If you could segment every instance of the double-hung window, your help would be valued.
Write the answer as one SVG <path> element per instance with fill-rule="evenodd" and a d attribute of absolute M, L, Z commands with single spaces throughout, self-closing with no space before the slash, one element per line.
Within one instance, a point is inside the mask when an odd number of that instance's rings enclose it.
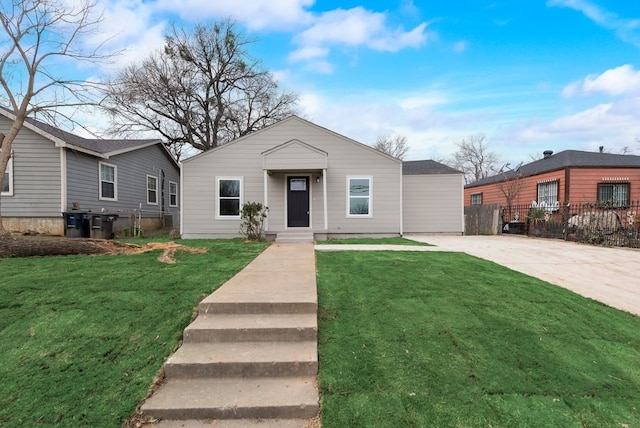
<path fill-rule="evenodd" d="M 608 204 L 614 207 L 625 207 L 629 206 L 630 185 L 627 181 L 626 183 L 598 183 L 598 202 Z"/>
<path fill-rule="evenodd" d="M 178 184 L 175 182 L 170 181 L 169 184 L 169 206 L 172 207 L 177 207 L 178 205 Z"/>
<path fill-rule="evenodd" d="M 372 217 L 372 177 L 347 177 L 347 217 Z"/>
<path fill-rule="evenodd" d="M 217 178 L 217 208 L 216 217 L 220 218 L 239 219 L 242 195 L 242 179 L 234 177 L 229 178 L 225 177 Z"/>
<path fill-rule="evenodd" d="M 99 195 L 99 199 L 104 200 L 117 200 L 117 168 L 116 166 L 100 162 L 99 165 L 100 182 Z"/>
<path fill-rule="evenodd" d="M 7 166 L 1 184 L 0 193 L 5 196 L 13 196 L 13 159 L 9 158 Z"/>
<path fill-rule="evenodd" d="M 158 179 L 156 176 L 146 175 L 147 191 L 147 204 L 152 205 L 158 205 Z"/>
<path fill-rule="evenodd" d="M 482 205 L 483 201 L 483 194 L 481 193 L 473 193 L 475 194 L 471 194 L 471 205 Z"/>

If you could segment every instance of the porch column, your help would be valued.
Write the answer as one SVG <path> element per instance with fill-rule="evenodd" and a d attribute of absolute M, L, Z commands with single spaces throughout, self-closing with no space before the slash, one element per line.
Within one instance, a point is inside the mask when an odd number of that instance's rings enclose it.
<path fill-rule="evenodd" d="M 264 206 L 268 208 L 268 172 L 265 168 L 263 171 L 263 196 Z M 267 231 L 269 230 L 268 221 L 269 221 L 269 217 L 267 214 L 267 216 L 264 220 L 264 230 Z"/>
<path fill-rule="evenodd" d="M 326 169 L 325 167 L 322 171 L 323 194 L 323 198 L 324 220 L 324 228 L 325 232 L 328 232 L 328 214 L 327 191 L 327 179 Z"/>

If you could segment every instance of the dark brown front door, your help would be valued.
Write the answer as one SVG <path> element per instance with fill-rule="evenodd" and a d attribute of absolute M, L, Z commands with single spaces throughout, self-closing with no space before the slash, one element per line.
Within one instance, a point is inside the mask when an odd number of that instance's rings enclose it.
<path fill-rule="evenodd" d="M 309 227 L 309 212 L 310 208 L 309 195 L 309 177 L 288 177 L 287 180 L 287 223 L 288 227 Z"/>

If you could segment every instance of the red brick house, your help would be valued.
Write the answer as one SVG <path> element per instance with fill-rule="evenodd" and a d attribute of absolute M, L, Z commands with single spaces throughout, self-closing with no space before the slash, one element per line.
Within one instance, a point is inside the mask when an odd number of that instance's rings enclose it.
<path fill-rule="evenodd" d="M 555 154 L 551 151 L 545 151 L 544 158 L 521 166 L 514 171 L 503 172 L 467 185 L 464 189 L 464 206 L 499 203 L 504 206 L 525 205 L 542 205 L 553 210 L 563 203 L 583 203 L 587 202 L 598 203 L 612 207 L 627 207 L 634 201 L 640 200 L 640 156 L 568 150 Z"/>

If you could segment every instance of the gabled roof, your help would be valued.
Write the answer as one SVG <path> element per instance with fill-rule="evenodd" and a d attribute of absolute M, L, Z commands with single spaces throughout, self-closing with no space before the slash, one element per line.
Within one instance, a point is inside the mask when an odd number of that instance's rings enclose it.
<path fill-rule="evenodd" d="M 34 132 L 53 142 L 56 147 L 62 147 L 96 156 L 102 158 L 107 159 L 113 156 L 155 145 L 160 144 L 166 152 L 169 157 L 178 165 L 174 158 L 167 149 L 160 139 L 90 139 L 84 138 L 32 118 L 28 117 L 25 121 L 24 126 Z M 0 114 L 10 120 L 14 120 L 15 116 L 12 111 L 0 106 Z"/>
<path fill-rule="evenodd" d="M 347 142 L 358 146 L 369 151 L 374 152 L 380 156 L 385 157 L 398 163 L 403 162 L 399 159 L 388 155 L 367 145 L 340 134 L 336 132 L 295 115 L 292 115 L 275 123 L 258 130 L 245 135 L 227 143 L 218 146 L 214 148 L 198 154 L 182 161 L 183 163 L 187 163 L 200 157 L 209 155 L 232 145 L 237 144 L 245 140 L 256 136 L 271 129 L 287 122 L 294 121 L 300 122 L 333 135 Z"/>
<path fill-rule="evenodd" d="M 462 174 L 462 172 L 439 162 L 432 160 L 417 160 L 415 161 L 403 161 L 403 175 L 415 175 L 438 174 Z"/>
<path fill-rule="evenodd" d="M 503 181 L 515 178 L 517 176 L 523 177 L 532 176 L 544 173 L 571 167 L 586 168 L 640 168 L 640 156 L 570 150 L 566 150 L 542 159 L 520 166 L 517 171 L 510 171 L 485 178 L 465 186 L 465 188 L 469 188 Z"/>

